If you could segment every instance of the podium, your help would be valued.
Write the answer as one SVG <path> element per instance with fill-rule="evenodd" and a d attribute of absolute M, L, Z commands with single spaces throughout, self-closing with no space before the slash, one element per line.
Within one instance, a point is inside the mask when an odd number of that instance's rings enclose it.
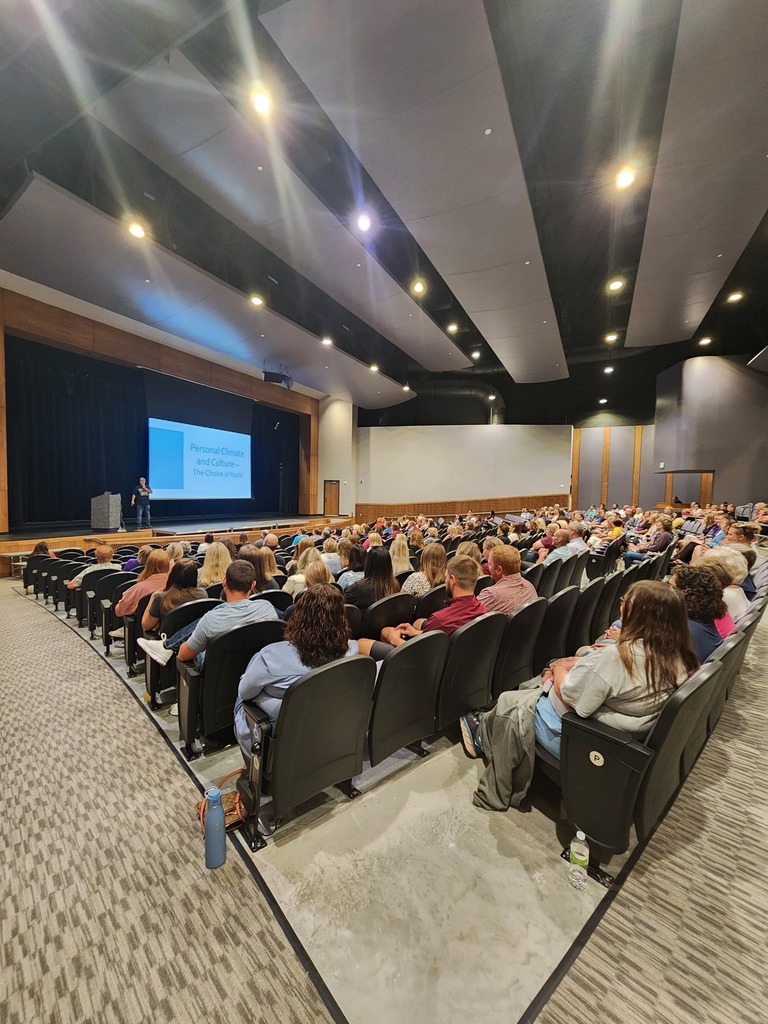
<path fill-rule="evenodd" d="M 115 494 L 108 492 L 104 493 L 91 499 L 91 530 L 114 531 L 119 530 L 121 522 L 121 510 L 122 504 L 120 494 Z"/>

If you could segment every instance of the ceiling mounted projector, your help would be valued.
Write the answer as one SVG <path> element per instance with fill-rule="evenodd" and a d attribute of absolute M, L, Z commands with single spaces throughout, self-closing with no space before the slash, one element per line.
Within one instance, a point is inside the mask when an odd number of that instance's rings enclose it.
<path fill-rule="evenodd" d="M 277 372 L 273 372 L 264 370 L 264 381 L 268 383 L 272 383 L 280 385 L 289 390 L 293 387 L 293 378 L 288 374 Z"/>

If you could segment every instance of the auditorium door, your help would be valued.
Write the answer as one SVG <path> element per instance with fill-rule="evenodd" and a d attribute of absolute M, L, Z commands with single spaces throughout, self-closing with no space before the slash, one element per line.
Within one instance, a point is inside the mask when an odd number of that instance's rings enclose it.
<path fill-rule="evenodd" d="M 323 514 L 326 516 L 339 516 L 339 480 L 324 480 L 324 510 Z"/>

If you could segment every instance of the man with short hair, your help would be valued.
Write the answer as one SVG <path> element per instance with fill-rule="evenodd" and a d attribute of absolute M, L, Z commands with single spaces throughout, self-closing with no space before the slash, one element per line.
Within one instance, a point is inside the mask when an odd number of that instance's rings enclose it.
<path fill-rule="evenodd" d="M 571 556 L 572 552 L 568 546 L 571 538 L 568 529 L 557 529 L 553 535 L 554 545 L 548 552 L 543 547 L 539 553 L 538 563 L 548 564 L 559 559 L 565 559 Z"/>
<path fill-rule="evenodd" d="M 101 544 L 95 548 L 94 553 L 97 560 L 96 564 L 92 564 L 85 567 L 82 571 L 67 582 L 67 589 L 79 589 L 81 585 L 83 578 L 95 570 L 111 568 L 117 571 L 122 570 L 122 563 L 114 561 L 114 552 L 112 546 L 105 544 Z"/>
<path fill-rule="evenodd" d="M 490 550 L 488 563 L 490 576 L 495 580 L 493 585 L 482 590 L 478 597 L 479 602 L 483 605 L 486 611 L 497 611 L 508 614 L 537 597 L 536 589 L 520 575 L 521 560 L 519 551 L 511 546 L 498 545 Z"/>
<path fill-rule="evenodd" d="M 137 529 L 142 529 L 143 520 L 146 520 L 146 528 L 150 529 L 150 500 L 149 496 L 153 493 L 152 488 L 148 486 L 145 477 L 140 477 L 138 484 L 133 490 L 131 496 L 131 507 L 136 507 L 137 519 Z"/>
<path fill-rule="evenodd" d="M 579 554 L 590 549 L 582 537 L 585 531 L 583 523 L 576 521 L 571 521 L 568 528 L 569 540 L 567 546 L 570 552 L 574 554 Z"/>
<path fill-rule="evenodd" d="M 206 650 L 211 641 L 231 630 L 260 621 L 278 619 L 278 615 L 272 604 L 264 600 L 249 600 L 255 579 L 255 570 L 251 563 L 243 559 L 235 559 L 227 568 L 222 590 L 225 601 L 208 612 L 195 622 L 180 630 L 169 639 L 151 640 L 140 638 L 137 642 L 147 655 L 164 666 L 176 651 L 178 660 L 184 662 L 194 661 L 200 668 Z"/>

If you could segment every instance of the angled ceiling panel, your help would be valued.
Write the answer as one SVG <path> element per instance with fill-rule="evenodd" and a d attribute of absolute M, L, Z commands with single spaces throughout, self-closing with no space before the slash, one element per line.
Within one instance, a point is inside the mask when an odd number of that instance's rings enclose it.
<path fill-rule="evenodd" d="M 677 342 L 693 335 L 722 288 L 765 213 L 768 202 L 768 166 L 765 130 L 768 87 L 768 5 L 762 0 L 746 0 L 736 9 L 717 0 L 684 0 L 683 9 L 643 247 L 626 338 L 626 346 L 645 346 Z"/>
<path fill-rule="evenodd" d="M 94 107 L 94 116 L 223 215 L 432 372 L 470 365 L 464 354 L 379 265 L 359 240 L 332 214 L 293 171 L 268 133 L 262 134 L 262 123 L 242 116 L 179 51 L 175 51 L 117 87 Z"/>
<path fill-rule="evenodd" d="M 255 310 L 240 293 L 150 241 L 134 241 L 118 222 L 36 175 L 0 220 L 0 269 L 101 307 L 129 320 L 171 334 L 179 341 L 185 340 L 206 351 L 207 359 L 221 357 L 252 375 L 263 368 L 286 371 L 299 383 L 320 393 L 342 397 L 365 408 L 379 408 L 409 400 L 414 392 L 404 392 L 401 386 L 338 349 L 322 347 L 314 336 L 266 308 Z"/>
<path fill-rule="evenodd" d="M 433 4 L 414 5 L 403 0 L 292 0 L 263 15 L 262 22 L 361 161 L 504 364 L 519 383 L 566 378 L 565 358 L 557 329 L 541 334 L 542 320 L 557 324 L 492 39 L 481 3 L 446 0 L 437 12 Z M 517 340 L 538 334 L 537 344 L 514 351 Z"/>

